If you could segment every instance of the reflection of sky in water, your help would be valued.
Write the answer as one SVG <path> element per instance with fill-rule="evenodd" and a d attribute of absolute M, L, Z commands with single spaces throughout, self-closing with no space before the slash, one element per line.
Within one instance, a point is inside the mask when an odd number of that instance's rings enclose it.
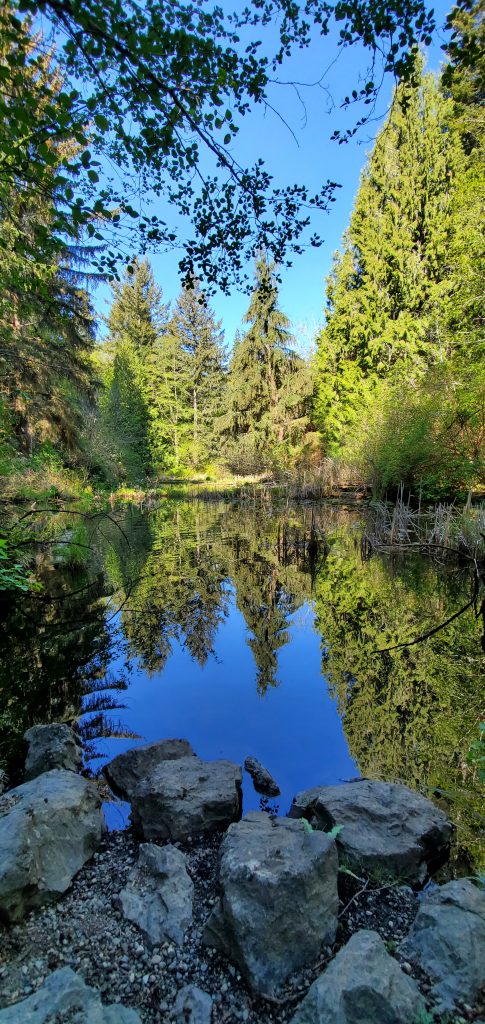
<path fill-rule="evenodd" d="M 116 715 L 124 725 L 141 736 L 142 740 L 102 739 L 96 742 L 97 750 L 109 759 L 132 746 L 170 737 L 187 737 L 198 755 L 205 759 L 227 758 L 241 765 L 249 754 L 256 756 L 273 774 L 281 789 L 281 797 L 271 801 L 271 806 L 278 804 L 280 814 L 286 814 L 293 796 L 298 790 L 319 784 L 328 784 L 356 776 L 357 770 L 349 752 L 336 704 L 321 673 L 321 639 L 313 628 L 314 614 L 312 606 L 307 603 L 289 618 L 289 642 L 278 651 L 278 687 L 268 689 L 264 696 L 257 694 L 255 661 L 247 642 L 249 632 L 231 594 L 229 614 L 219 626 L 215 642 L 216 657 L 210 657 L 201 668 L 181 643 L 173 642 L 171 655 L 162 671 L 150 676 L 133 661 L 128 690 L 121 696 L 127 707 Z M 260 798 L 254 790 L 249 776 L 243 773 L 243 812 L 260 807 Z M 109 827 L 123 827 L 126 820 L 125 805 L 113 804 L 106 808 Z M 114 674 L 124 666 L 121 658 L 111 663 Z"/>

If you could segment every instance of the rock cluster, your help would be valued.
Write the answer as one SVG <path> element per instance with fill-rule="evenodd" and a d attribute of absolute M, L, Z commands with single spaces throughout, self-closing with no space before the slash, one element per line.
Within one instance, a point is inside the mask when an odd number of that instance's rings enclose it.
<path fill-rule="evenodd" d="M 477 1000 L 485 984 L 485 893 L 468 880 L 458 880 L 430 890 L 419 903 L 405 880 L 417 886 L 446 858 L 451 834 L 450 822 L 431 802 L 402 786 L 365 780 L 306 791 L 296 796 L 288 818 L 253 812 L 241 818 L 241 768 L 227 761 L 206 762 L 196 756 L 187 740 L 166 740 L 121 754 L 105 770 L 115 791 L 130 799 L 136 832 L 149 841 L 136 848 L 134 832 L 105 841 L 100 797 L 93 783 L 75 773 L 80 756 L 74 733 L 60 726 L 29 730 L 28 770 L 35 777 L 0 796 L 0 916 L 5 922 L 18 922 L 30 909 L 53 901 L 70 889 L 57 911 L 51 905 L 12 929 L 31 929 L 29 969 L 19 960 L 11 989 L 5 989 L 0 967 L 0 990 L 11 1004 L 0 1012 L 0 1024 L 47 1024 L 54 1020 L 96 1024 L 209 1024 L 215 1020 L 255 1024 L 414 1024 L 429 1012 L 460 1012 L 463 1005 Z M 369 882 L 340 909 L 339 950 L 335 952 L 339 904 L 337 886 L 339 860 L 361 874 L 390 879 L 388 904 L 406 911 L 382 924 L 371 909 L 355 908 Z M 256 760 L 247 766 L 257 785 L 277 785 Z M 93 854 L 93 864 L 84 868 L 85 886 L 74 878 Z M 368 890 L 369 908 L 383 886 Z M 120 997 L 136 1006 L 136 1011 L 113 1001 Z M 87 986 L 78 969 L 101 990 Z M 93 883 L 102 879 L 101 892 L 93 892 Z M 11 950 L 22 948 L 14 934 Z M 36 936 L 35 918 L 44 921 Z M 381 937 L 394 939 L 387 950 Z M 285 1010 L 268 1011 L 268 1003 Z M 95 853 L 102 841 L 106 853 Z"/>
<path fill-rule="evenodd" d="M 338 825 L 337 845 L 341 862 L 359 873 L 420 884 L 448 859 L 452 828 L 447 816 L 429 800 L 404 786 L 380 781 L 363 780 L 335 786 L 321 786 L 299 793 L 294 799 L 290 812 L 290 817 L 305 817 L 317 827 L 328 831 Z"/>

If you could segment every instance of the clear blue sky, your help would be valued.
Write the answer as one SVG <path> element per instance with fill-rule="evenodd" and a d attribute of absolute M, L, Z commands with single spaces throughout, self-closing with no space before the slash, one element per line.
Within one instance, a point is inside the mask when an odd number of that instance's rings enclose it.
<path fill-rule="evenodd" d="M 280 74 L 282 79 L 308 83 L 317 82 L 339 52 L 340 56 L 325 76 L 323 89 L 317 85 L 298 88 L 299 96 L 292 85 L 274 85 L 270 100 L 290 128 L 286 126 L 277 114 L 256 110 L 243 121 L 233 151 L 240 164 L 251 164 L 259 157 L 263 158 L 277 185 L 303 182 L 316 192 L 328 178 L 342 185 L 335 193 L 336 199 L 327 214 L 313 213 L 310 235 L 315 229 L 325 241 L 320 249 L 309 248 L 302 256 L 295 256 L 293 266 L 282 271 L 280 303 L 292 322 L 294 331 L 301 343 L 309 343 L 323 317 L 325 279 L 330 269 L 334 252 L 348 223 L 362 168 L 389 103 L 393 83 L 389 77 L 382 86 L 375 120 L 348 144 L 339 145 L 330 139 L 335 128 L 342 129 L 355 123 L 364 111 L 363 107 L 352 107 L 348 113 L 339 109 L 339 102 L 357 83 L 359 74 L 365 74 L 367 56 L 361 47 L 338 51 L 334 35 L 325 39 L 317 38 L 310 49 L 296 54 Z M 226 342 L 230 348 L 247 306 L 248 296 L 234 290 L 230 296 L 218 294 L 212 298 L 212 305 L 225 330 Z M 178 262 L 179 254 L 175 252 L 150 256 L 157 281 L 163 288 L 165 299 L 175 300 L 179 291 Z M 427 54 L 428 68 L 436 70 L 444 59 L 440 47 L 445 37 L 440 32 Z M 99 313 L 106 316 L 109 306 L 109 289 L 102 287 L 95 298 Z M 434 7 L 438 25 L 442 25 L 451 6 L 448 1 L 440 0 Z"/>

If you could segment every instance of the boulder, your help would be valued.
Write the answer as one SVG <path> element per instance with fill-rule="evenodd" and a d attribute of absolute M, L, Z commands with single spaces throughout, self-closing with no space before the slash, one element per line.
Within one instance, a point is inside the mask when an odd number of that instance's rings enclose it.
<path fill-rule="evenodd" d="M 191 985 L 186 985 L 178 992 L 173 1009 L 173 1018 L 177 1024 L 211 1024 L 211 1018 L 213 1001 L 211 997 L 197 986 Z"/>
<path fill-rule="evenodd" d="M 0 1010 L 0 1024 L 54 1024 L 71 1021 L 75 1024 L 142 1024 L 137 1012 L 118 1003 L 103 1006 L 98 991 L 85 984 L 84 980 L 69 967 L 64 967 L 49 975 L 41 987 L 33 994 L 19 1002 Z"/>
<path fill-rule="evenodd" d="M 388 954 L 383 941 L 376 932 L 364 930 L 354 934 L 349 941 L 336 955 L 328 967 L 314 982 L 291 1020 L 290 1024 L 415 1024 L 425 1008 L 425 1003 L 414 981 L 403 972 L 397 962 Z"/>
<path fill-rule="evenodd" d="M 194 834 L 208 833 L 227 826 L 241 817 L 241 768 L 226 760 L 206 762 L 195 756 L 168 761 L 163 761 L 155 767 L 144 781 L 139 783 L 132 797 L 132 820 L 135 827 L 146 840 L 160 839 L 183 840 Z"/>
<path fill-rule="evenodd" d="M 158 765 L 164 762 L 192 756 L 194 752 L 189 742 L 184 739 L 166 739 L 139 747 L 135 747 L 117 756 L 103 768 L 105 776 L 114 793 L 123 799 L 130 801 L 140 783 L 144 782 Z"/>
<path fill-rule="evenodd" d="M 432 983 L 432 994 L 438 1002 L 440 1010 L 452 1010 L 457 1001 L 472 1002 L 485 984 L 485 889 L 476 887 L 469 879 L 458 879 L 437 888 L 423 898 L 411 931 L 400 947 L 400 951 L 406 958 L 416 962 L 428 975 Z"/>
<path fill-rule="evenodd" d="M 59 723 L 32 726 L 24 735 L 24 740 L 28 743 L 28 748 L 25 765 L 25 781 L 30 780 L 45 772 L 55 769 L 62 769 L 77 772 L 82 768 L 83 760 L 82 748 L 76 734 L 67 724 Z"/>
<path fill-rule="evenodd" d="M 75 875 L 99 846 L 104 830 L 104 822 L 99 794 L 94 784 L 70 771 L 55 769 L 9 791 L 0 798 L 0 914 L 8 921 L 18 920 L 31 908 L 54 899 L 66 891 Z"/>
<path fill-rule="evenodd" d="M 280 789 L 269 771 L 254 757 L 250 756 L 245 759 L 244 767 L 252 779 L 255 790 L 259 793 L 267 796 L 274 797 L 280 795 Z"/>
<path fill-rule="evenodd" d="M 304 827 L 304 823 L 286 818 L 273 818 L 262 812 L 251 812 L 240 823 L 231 825 L 222 843 L 219 878 L 222 895 L 206 924 L 203 937 L 206 944 L 214 946 L 236 964 L 257 993 L 270 996 L 294 972 L 318 955 L 323 944 L 333 942 L 336 933 L 338 900 L 337 891 L 338 859 L 334 840 L 320 832 L 311 832 Z"/>
<path fill-rule="evenodd" d="M 117 902 L 125 917 L 138 926 L 152 946 L 157 945 L 166 940 L 172 940 L 181 946 L 185 933 L 192 922 L 193 884 L 186 867 L 186 858 L 178 849 L 170 845 L 161 848 L 152 844 L 142 844 L 139 849 L 139 857 L 137 865 L 130 874 L 126 887 L 120 893 Z"/>
<path fill-rule="evenodd" d="M 337 839 L 340 860 L 355 871 L 387 879 L 399 879 L 416 884 L 422 884 L 430 873 L 444 863 L 448 857 L 452 826 L 445 814 L 426 798 L 402 785 L 372 780 L 361 780 L 341 785 L 317 787 L 298 794 L 294 799 L 289 813 L 292 818 L 306 817 L 317 828 L 329 830 L 336 826 L 341 826 Z"/>

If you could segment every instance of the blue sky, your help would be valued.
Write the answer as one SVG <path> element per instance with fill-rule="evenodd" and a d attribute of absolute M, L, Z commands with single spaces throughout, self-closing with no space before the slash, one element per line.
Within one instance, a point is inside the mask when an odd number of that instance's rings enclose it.
<path fill-rule="evenodd" d="M 348 223 L 361 172 L 376 133 L 382 124 L 390 100 L 393 83 L 389 77 L 382 86 L 374 119 L 352 142 L 342 145 L 330 140 L 335 128 L 343 129 L 357 121 L 365 108 L 353 107 L 348 113 L 339 109 L 339 103 L 365 72 L 368 60 L 361 46 L 338 52 L 334 35 L 325 39 L 317 38 L 310 49 L 297 53 L 280 74 L 282 79 L 305 83 L 316 83 L 339 52 L 340 56 L 325 76 L 322 86 L 299 86 L 298 91 L 291 85 L 274 84 L 270 98 L 278 114 L 256 110 L 243 120 L 233 151 L 241 164 L 251 164 L 259 157 L 263 158 L 277 185 L 303 182 L 316 192 L 328 178 L 340 184 L 329 212 L 313 214 L 310 234 L 316 230 L 325 241 L 320 249 L 309 248 L 302 256 L 295 257 L 292 268 L 282 270 L 280 304 L 289 317 L 298 340 L 303 347 L 308 346 L 323 317 L 325 281 L 331 266 L 333 254 Z M 227 344 L 231 348 L 236 330 L 240 327 L 249 300 L 246 294 L 234 290 L 230 296 L 218 294 L 213 297 L 212 306 L 223 323 Z M 176 252 L 150 255 L 157 281 L 163 288 L 165 298 L 175 300 L 179 290 L 178 261 L 180 255 Z M 438 34 L 427 56 L 429 69 L 438 69 L 443 60 L 443 34 Z M 109 306 L 109 289 L 102 287 L 94 299 L 99 313 L 106 316 Z M 435 7 L 437 24 L 441 26 L 451 5 L 441 0 Z"/>

